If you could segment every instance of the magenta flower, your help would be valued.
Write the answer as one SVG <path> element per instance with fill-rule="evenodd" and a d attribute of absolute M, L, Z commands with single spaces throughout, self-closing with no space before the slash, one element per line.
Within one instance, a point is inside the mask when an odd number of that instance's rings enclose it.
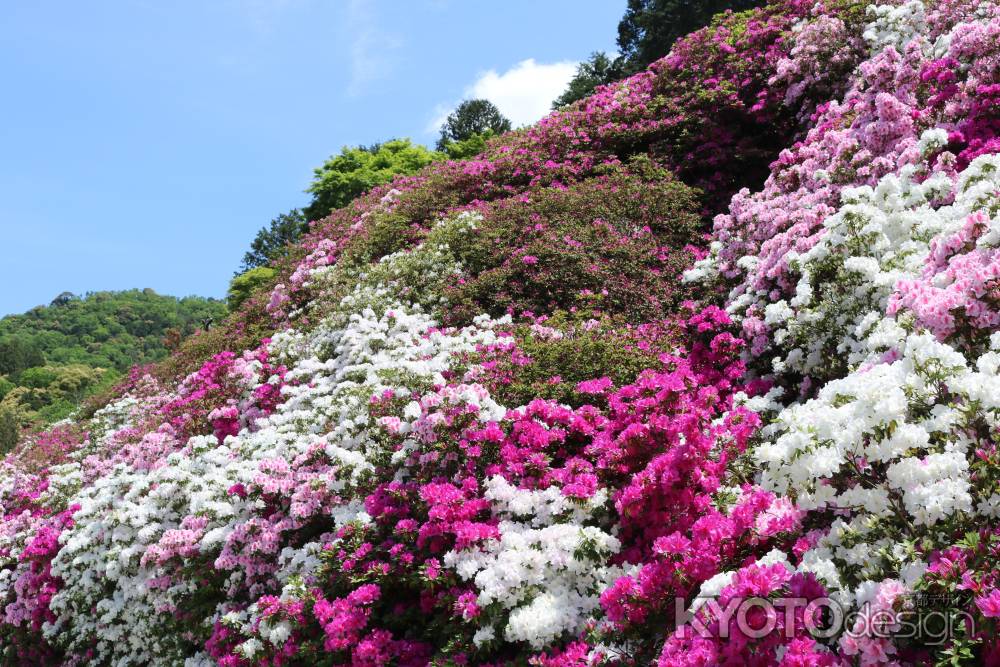
<path fill-rule="evenodd" d="M 975 603 L 986 618 L 1000 618 L 1000 589 L 994 588 L 988 595 L 980 596 L 975 599 Z"/>

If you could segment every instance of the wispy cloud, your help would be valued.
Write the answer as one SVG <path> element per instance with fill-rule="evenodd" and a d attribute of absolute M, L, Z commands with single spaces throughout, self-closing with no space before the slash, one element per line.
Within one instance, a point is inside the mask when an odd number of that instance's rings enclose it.
<path fill-rule="evenodd" d="M 243 14 L 247 20 L 258 33 L 269 34 L 273 29 L 275 22 L 283 16 L 286 12 L 295 7 L 304 4 L 304 0 L 236 0 L 230 3 L 233 8 Z"/>
<path fill-rule="evenodd" d="M 438 103 L 434 108 L 431 115 L 431 119 L 425 127 L 425 133 L 430 134 L 438 132 L 455 106 L 454 104 L 448 104 Z"/>
<path fill-rule="evenodd" d="M 493 69 L 483 72 L 464 91 L 463 98 L 482 98 L 490 100 L 517 126 L 530 124 L 545 116 L 550 110 L 553 100 L 563 92 L 574 74 L 578 63 L 571 61 L 564 61 L 548 64 L 537 63 L 534 59 L 525 59 L 501 74 Z M 427 133 L 435 133 L 458 102 L 450 104 L 438 104 L 432 112 L 432 119 L 426 128 Z"/>
<path fill-rule="evenodd" d="M 373 83 L 384 78 L 391 72 L 394 62 L 393 53 L 403 45 L 402 40 L 380 28 L 376 19 L 372 0 L 350 0 L 347 17 L 348 30 L 354 36 L 350 46 L 351 77 L 347 90 L 348 94 L 353 97 L 359 96 Z"/>

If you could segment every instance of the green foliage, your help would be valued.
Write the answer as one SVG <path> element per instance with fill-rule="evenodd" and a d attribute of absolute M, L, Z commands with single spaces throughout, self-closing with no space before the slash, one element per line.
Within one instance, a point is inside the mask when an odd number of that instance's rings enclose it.
<path fill-rule="evenodd" d="M 50 423 L 69 416 L 82 400 L 112 386 L 121 376 L 117 371 L 78 364 L 61 366 L 46 366 L 29 369 L 22 373 L 16 386 L 12 384 L 0 403 L 0 410 L 15 415 L 20 426 L 40 423 Z"/>
<path fill-rule="evenodd" d="M 628 0 L 627 10 L 618 27 L 618 43 L 620 54 L 620 75 L 624 76 L 643 70 L 651 63 L 667 55 L 677 39 L 710 23 L 713 16 L 726 10 L 741 11 L 766 4 L 765 0 L 699 0 L 695 2 L 688 0 Z"/>
<path fill-rule="evenodd" d="M 448 228 L 432 221 L 437 217 L 427 200 L 441 208 L 451 192 L 433 189 L 433 183 L 407 193 L 391 211 L 375 210 L 365 218 L 365 233 L 355 235 L 341 247 L 334 270 L 323 277 L 322 299 L 313 299 L 312 318 L 326 314 L 317 303 L 338 304 L 358 273 L 370 271 L 372 262 L 421 242 L 434 246 L 446 245 L 461 267 L 461 276 L 450 276 L 442 296 L 448 304 L 442 319 L 447 325 L 464 325 L 483 312 L 498 316 L 508 313 L 569 311 L 596 318 L 604 314 L 622 315 L 632 321 L 654 321 L 673 311 L 676 304 L 691 294 L 676 278 L 692 261 L 687 245 L 697 241 L 700 227 L 700 193 L 673 178 L 668 171 L 643 155 L 618 165 L 603 165 L 595 169 L 595 177 L 560 188 L 537 188 L 528 195 L 477 203 L 469 212 L 484 216 L 473 231 L 447 239 L 439 238 Z M 414 224 L 414 220 L 428 220 L 427 224 Z"/>
<path fill-rule="evenodd" d="M 308 229 L 308 220 L 300 209 L 293 209 L 287 213 L 281 214 L 274 218 L 268 226 L 261 229 L 251 244 L 251 250 L 244 255 L 241 272 L 267 265 L 287 253 L 288 244 L 295 244 Z"/>
<path fill-rule="evenodd" d="M 580 63 L 573 78 L 566 89 L 553 103 L 553 109 L 557 109 L 589 96 L 598 86 L 610 83 L 621 78 L 620 61 L 611 59 L 605 52 L 593 52 L 588 60 Z"/>
<path fill-rule="evenodd" d="M 45 359 L 41 349 L 35 341 L 8 336 L 0 339 L 0 375 L 16 375 L 30 367 L 43 364 Z M 4 333 L 2 327 L 0 327 L 0 334 Z"/>
<path fill-rule="evenodd" d="M 370 146 L 344 147 L 338 155 L 331 156 L 323 165 L 315 169 L 313 181 L 307 190 L 312 196 L 312 202 L 302 210 L 294 209 L 278 216 L 258 232 L 243 260 L 238 275 L 259 267 L 271 265 L 287 254 L 290 246 L 298 243 L 309 227 L 309 221 L 325 218 L 334 210 L 345 206 L 358 196 L 375 187 L 389 182 L 397 176 L 414 174 L 432 162 L 442 159 L 446 156 L 406 139 L 393 139 Z M 455 145 L 448 152 L 448 158 L 457 159 L 478 153 L 485 145 L 485 138 L 475 138 L 467 145 Z"/>
<path fill-rule="evenodd" d="M 499 134 L 510 131 L 512 127 L 510 120 L 503 116 L 497 107 L 486 99 L 473 99 L 464 101 L 447 117 L 441 129 L 441 133 L 437 146 L 438 150 L 445 150 L 450 143 L 466 141 L 478 135 L 482 135 L 488 132 Z"/>
<path fill-rule="evenodd" d="M 20 428 L 15 414 L 11 409 L 0 408 L 0 456 L 9 452 L 17 445 L 20 432 Z"/>
<path fill-rule="evenodd" d="M 344 250 L 338 262 L 348 266 L 361 267 L 384 256 L 403 249 L 418 240 L 418 236 L 410 227 L 410 222 L 405 216 L 398 214 L 391 214 L 380 216 L 373 216 L 366 234 L 347 246 Z"/>
<path fill-rule="evenodd" d="M 439 146 L 439 150 L 443 151 L 450 160 L 465 160 L 485 152 L 488 140 L 496 135 L 491 129 L 479 134 L 475 134 L 465 139 L 456 141 L 450 140 L 444 144 Z"/>
<path fill-rule="evenodd" d="M 343 207 L 359 195 L 376 186 L 388 183 L 396 176 L 413 174 L 434 161 L 441 158 L 440 154 L 434 152 L 421 145 L 414 144 L 408 139 L 395 139 L 368 147 L 344 147 L 339 154 L 331 157 L 320 167 L 314 170 L 314 180 L 307 190 L 314 198 L 304 212 L 308 220 L 317 220 L 325 217 L 334 210 Z"/>
<path fill-rule="evenodd" d="M 218 300 L 193 297 L 181 299 L 159 295 L 149 289 L 120 292 L 99 292 L 80 297 L 67 293 L 60 294 L 49 306 L 39 306 L 26 313 L 0 319 L 0 411 L 12 416 L 18 426 L 56 421 L 69 415 L 81 401 L 112 386 L 129 367 L 161 360 L 168 354 L 164 339 L 171 330 L 178 337 L 189 335 L 209 321 L 222 318 L 226 313 L 224 304 Z"/>
<path fill-rule="evenodd" d="M 620 331 L 615 329 L 615 323 L 606 320 L 600 327 L 588 330 L 579 319 L 559 314 L 545 324 L 565 333 L 562 338 L 548 339 L 530 334 L 530 327 L 522 326 L 515 333 L 519 349 L 530 362 L 514 366 L 508 361 L 501 363 L 501 370 L 510 370 L 510 383 L 495 387 L 497 398 L 508 405 L 525 405 L 535 398 L 543 398 L 575 407 L 594 402 L 595 396 L 581 394 L 575 389 L 579 382 L 607 376 L 615 385 L 620 386 L 633 382 L 642 370 L 656 365 L 656 358 L 663 350 L 655 346 L 641 346 L 622 338 Z"/>
<path fill-rule="evenodd" d="M 272 282 L 276 274 L 276 270 L 266 266 L 259 266 L 250 269 L 232 279 L 227 294 L 227 303 L 230 310 L 235 311 L 255 292 Z"/>
<path fill-rule="evenodd" d="M 475 230 L 474 217 L 459 215 L 441 220 L 429 231 L 420 244 L 401 252 L 395 252 L 389 241 L 401 239 L 401 234 L 384 234 L 379 245 L 359 244 L 353 247 L 349 255 L 344 255 L 321 276 L 315 279 L 315 284 L 324 291 L 322 317 L 335 316 L 348 319 L 352 313 L 368 308 L 377 313 L 383 313 L 401 298 L 428 312 L 433 312 L 443 301 L 445 288 L 459 270 L 450 248 Z M 394 218 L 384 218 L 386 231 L 391 230 Z M 382 261 L 374 261 L 375 256 L 381 257 Z"/>
<path fill-rule="evenodd" d="M 47 387 L 55 381 L 57 377 L 56 367 L 36 367 L 25 370 L 19 377 L 18 382 L 20 386 L 36 389 L 42 389 Z"/>

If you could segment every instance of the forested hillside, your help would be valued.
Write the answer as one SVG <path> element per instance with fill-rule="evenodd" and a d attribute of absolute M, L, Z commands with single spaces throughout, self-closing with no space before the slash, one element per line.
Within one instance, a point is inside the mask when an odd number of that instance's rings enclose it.
<path fill-rule="evenodd" d="M 59 296 L 48 306 L 39 306 L 21 315 L 11 315 L 0 319 L 0 340 L 16 340 L 40 353 L 48 363 L 61 364 L 79 363 L 124 371 L 133 366 L 161 360 L 176 343 L 171 338 L 182 338 L 223 319 L 226 313 L 224 305 L 217 300 L 194 297 L 178 298 L 160 295 L 151 289 L 116 292 L 96 292 L 78 296 L 67 293 Z M 15 369 L 3 365 L 0 371 L 8 373 Z M 6 364 L 6 359 L 0 359 L 0 364 Z"/>
<path fill-rule="evenodd" d="M 94 292 L 81 297 L 68 293 L 60 294 L 49 306 L 39 306 L 21 315 L 11 315 L 0 319 L 0 449 L 10 449 L 22 426 L 53 421 L 65 417 L 86 397 L 109 388 L 131 368 L 161 360 L 186 337 L 223 319 L 227 310 L 222 302 L 198 297 L 178 298 L 163 296 L 147 289 L 118 292 Z"/>
<path fill-rule="evenodd" d="M 974 0 L 919 1 L 775 0 L 757 8 L 717 15 L 711 24 L 671 43 L 669 54 L 522 129 L 482 137 L 483 151 L 459 160 L 438 158 L 333 207 L 329 215 L 302 225 L 253 280 L 244 280 L 235 311 L 154 367 L 136 370 L 95 413 L 25 439 L 0 465 L 0 639 L 7 664 L 254 665 L 830 666 L 1000 664 L 1000 3 Z"/>

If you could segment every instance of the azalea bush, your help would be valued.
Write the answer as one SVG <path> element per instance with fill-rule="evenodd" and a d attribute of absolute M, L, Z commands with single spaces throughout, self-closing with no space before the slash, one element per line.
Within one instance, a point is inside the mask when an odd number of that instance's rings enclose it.
<path fill-rule="evenodd" d="M 485 153 L 467 162 L 443 162 L 363 195 L 320 222 L 228 322 L 181 348 L 168 364 L 134 369 L 111 398 L 79 419 L 27 438 L 0 463 L 0 655 L 5 664 L 226 665 L 852 665 L 997 664 L 1000 585 L 1000 151 L 996 151 L 995 91 L 1000 85 L 1000 5 L 952 0 L 935 3 L 782 2 L 719 18 L 646 71 L 550 115 L 536 126 L 490 139 Z"/>

